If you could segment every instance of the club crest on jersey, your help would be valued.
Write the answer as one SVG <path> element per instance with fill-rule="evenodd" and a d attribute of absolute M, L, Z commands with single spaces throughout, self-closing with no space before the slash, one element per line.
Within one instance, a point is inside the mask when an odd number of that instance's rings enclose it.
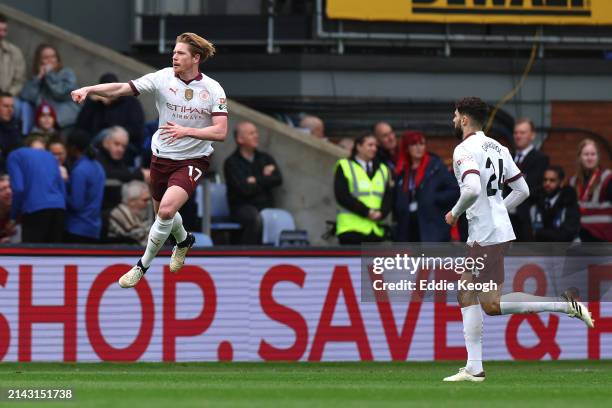
<path fill-rule="evenodd" d="M 186 90 L 185 88 L 184 96 L 187 101 L 193 100 L 192 99 L 194 94 L 193 89 L 187 88 Z"/>
<path fill-rule="evenodd" d="M 209 99 L 210 95 L 208 91 L 204 90 L 199 93 L 200 100 L 207 101 Z"/>

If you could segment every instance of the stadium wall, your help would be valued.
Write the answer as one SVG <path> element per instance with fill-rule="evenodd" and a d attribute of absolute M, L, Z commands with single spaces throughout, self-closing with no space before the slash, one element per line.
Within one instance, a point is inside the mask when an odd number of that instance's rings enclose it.
<path fill-rule="evenodd" d="M 454 299 L 438 298 L 437 302 L 388 303 L 381 300 L 369 303 L 361 301 L 360 252 L 355 249 L 310 248 L 301 250 L 249 249 L 218 249 L 193 251 L 188 265 L 178 274 L 171 274 L 165 264 L 167 251 L 153 263 L 144 280 L 134 289 L 121 289 L 115 281 L 130 268 L 139 251 L 111 249 L 0 248 L 3 263 L 0 269 L 0 361 L 272 361 L 465 360 L 460 310 Z M 580 320 L 552 314 L 485 317 L 484 358 L 488 360 L 612 359 L 612 303 L 589 302 L 597 328 L 588 331 Z M 510 284 L 519 289 L 532 277 L 540 285 L 549 285 L 545 263 L 531 257 L 507 259 L 506 272 L 517 276 Z M 597 273 L 612 280 L 612 265 L 605 265 Z"/>
<path fill-rule="evenodd" d="M 310 137 L 252 109 L 230 100 L 229 104 L 230 129 L 227 141 L 215 144 L 216 151 L 211 169 L 222 173 L 222 161 L 236 148 L 231 134 L 236 123 L 246 120 L 253 122 L 260 130 L 260 148 L 271 154 L 277 162 L 283 174 L 284 181 L 283 186 L 276 190 L 278 206 L 289 210 L 295 218 L 297 227 L 308 230 L 311 242 L 315 244 L 329 244 L 320 237 L 325 231 L 325 221 L 335 219 L 336 208 L 333 193 L 333 170 L 335 162 L 345 153 L 342 149 L 330 143 Z M 0 11 L 10 19 L 10 30 L 9 39 L 18 45 L 23 51 L 27 61 L 31 61 L 35 48 L 42 42 L 53 44 L 59 49 L 64 65 L 74 69 L 81 85 L 97 83 L 98 79 L 105 72 L 115 72 L 120 80 L 126 81 L 156 70 L 155 69 L 41 20 L 4 5 L 0 5 Z M 141 101 L 149 119 L 156 117 L 154 98 L 150 96 L 142 96 Z"/>

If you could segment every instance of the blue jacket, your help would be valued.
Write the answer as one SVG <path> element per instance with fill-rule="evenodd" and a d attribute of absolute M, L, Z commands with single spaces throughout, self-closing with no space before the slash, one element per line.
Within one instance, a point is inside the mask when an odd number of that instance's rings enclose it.
<path fill-rule="evenodd" d="M 418 225 L 411 225 L 409 215 L 410 195 L 408 191 L 404 191 L 405 174 L 401 174 L 396 180 L 395 213 L 398 224 L 396 235 L 396 241 L 413 241 L 412 232 L 418 227 L 421 242 L 443 242 L 450 241 L 450 226 L 445 222 L 444 217 L 459 197 L 459 189 L 457 181 L 437 155 L 429 153 L 430 159 L 423 178 L 416 192 L 416 200 L 418 204 L 417 215 Z"/>
<path fill-rule="evenodd" d="M 102 166 L 98 161 L 82 156 L 74 163 L 68 184 L 66 224 L 66 228 L 69 233 L 96 239 L 99 239 L 102 226 L 101 213 L 105 181 L 105 173 Z"/>
<path fill-rule="evenodd" d="M 11 208 L 11 218 L 15 219 L 19 214 L 27 214 L 46 209 L 66 209 L 66 197 L 65 186 L 60 174 L 58 162 L 52 154 L 45 150 L 23 147 L 15 150 L 9 154 L 7 161 L 7 167 L 10 178 L 11 187 L 13 192 L 13 200 Z"/>

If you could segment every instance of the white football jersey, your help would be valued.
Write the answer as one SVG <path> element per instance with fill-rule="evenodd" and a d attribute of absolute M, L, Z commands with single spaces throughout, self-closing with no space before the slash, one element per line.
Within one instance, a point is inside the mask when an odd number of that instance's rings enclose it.
<path fill-rule="evenodd" d="M 471 173 L 479 175 L 481 183 L 481 192 L 477 200 L 466 212 L 469 233 L 468 244 L 477 243 L 483 246 L 510 241 L 516 239 L 509 217 L 508 212 L 503 202 L 502 192 L 504 185 L 517 179 L 522 175 L 511 156 L 508 149 L 493 139 L 486 136 L 483 132 L 479 131 L 465 138 L 455 149 L 453 155 L 454 174 L 458 181 L 460 187 L 462 187 L 464 178 Z"/>
<path fill-rule="evenodd" d="M 204 128 L 212 125 L 212 117 L 219 115 L 228 115 L 226 96 L 223 89 L 218 82 L 201 73 L 191 81 L 185 82 L 176 75 L 172 68 L 166 68 L 129 82 L 136 96 L 142 93 L 154 93 L 159 117 L 159 126 L 171 121 L 182 126 L 196 128 Z M 169 145 L 160 139 L 160 130 L 158 129 L 153 136 L 151 148 L 154 155 L 164 158 L 175 160 L 181 160 L 197 158 L 210 155 L 213 151 L 212 142 L 189 137 L 179 139 Z"/>

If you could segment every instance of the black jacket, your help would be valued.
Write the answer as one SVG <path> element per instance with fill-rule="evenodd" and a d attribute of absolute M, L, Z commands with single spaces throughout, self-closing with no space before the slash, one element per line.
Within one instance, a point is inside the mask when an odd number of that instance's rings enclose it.
<path fill-rule="evenodd" d="M 549 164 L 549 159 L 547 155 L 535 149 L 535 146 L 522 160 L 518 166 L 522 173 L 529 188 L 531 194 L 540 189 L 541 187 L 544 173 Z M 529 213 L 530 204 L 527 200 L 516 208 L 516 213 L 509 215 L 518 241 L 529 241 L 533 240 L 530 222 Z M 505 192 L 505 196 L 512 190 L 508 187 Z"/>
<path fill-rule="evenodd" d="M 13 150 L 21 146 L 22 144 L 21 125 L 19 121 L 13 118 L 10 122 L 0 122 L 0 172 L 5 172 L 6 170 L 5 164 L 8 154 Z"/>
<path fill-rule="evenodd" d="M 249 204 L 254 206 L 259 210 L 274 207 L 274 201 L 272 189 L 282 184 L 282 176 L 279 168 L 275 161 L 270 155 L 256 150 L 252 162 L 243 157 L 238 149 L 225 160 L 224 167 L 224 174 L 227 186 L 227 192 L 228 200 L 231 212 L 235 212 L 241 205 Z M 270 164 L 275 166 L 274 172 L 269 176 L 263 176 L 263 168 Z M 247 182 L 247 178 L 252 176 L 256 178 L 256 183 L 251 184 Z"/>
<path fill-rule="evenodd" d="M 552 206 L 546 208 L 547 197 L 543 190 L 539 189 L 529 201 L 532 206 L 530 211 L 534 240 L 540 242 L 571 242 L 577 237 L 580 227 L 580 213 L 575 191 L 570 187 L 565 186 L 560 189 L 558 197 Z"/>
<path fill-rule="evenodd" d="M 547 155 L 533 148 L 523 159 L 518 166 L 521 171 L 522 172 L 529 187 L 530 191 L 536 191 L 542 184 L 543 176 L 546 169 L 549 165 L 549 159 Z"/>
<path fill-rule="evenodd" d="M 336 200 L 340 206 L 347 210 L 359 215 L 364 218 L 368 217 L 370 208 L 369 208 L 350 193 L 348 182 L 340 166 L 338 166 L 335 173 L 334 180 L 334 192 Z M 388 185 L 384 194 L 380 210 L 382 214 L 382 218 L 385 218 L 389 213 L 391 211 L 393 198 L 392 190 Z M 381 164 L 376 159 L 373 164 L 372 174 L 376 174 Z M 349 158 L 358 166 L 361 166 L 353 158 Z M 389 179 L 391 179 L 392 175 L 390 172 Z"/>
<path fill-rule="evenodd" d="M 104 195 L 102 207 L 103 210 L 109 210 L 114 208 L 122 202 L 121 192 L 122 184 L 135 180 L 141 180 L 145 179 L 140 169 L 130 170 L 126 163 L 121 160 L 113 160 L 107 151 L 103 147 L 99 149 L 96 159 L 100 162 L 106 173 L 106 181 L 104 191 Z"/>
<path fill-rule="evenodd" d="M 91 134 L 95 135 L 102 130 L 112 126 L 121 126 L 126 129 L 129 135 L 129 143 L 141 150 L 142 148 L 144 124 L 144 113 L 140 103 L 135 97 L 129 96 L 119 98 L 114 102 L 108 106 L 98 101 L 87 99 L 77 118 L 76 127 L 85 130 Z"/>

